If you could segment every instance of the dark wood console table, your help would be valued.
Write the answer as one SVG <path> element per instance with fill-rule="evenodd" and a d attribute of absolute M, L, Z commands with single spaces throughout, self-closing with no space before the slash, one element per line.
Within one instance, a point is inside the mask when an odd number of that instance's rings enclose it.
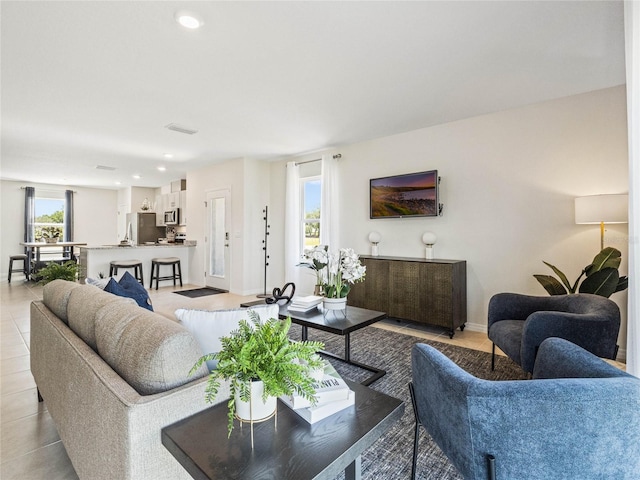
<path fill-rule="evenodd" d="M 346 480 L 357 480 L 361 478 L 361 454 L 402 417 L 404 406 L 402 401 L 358 384 L 347 381 L 355 394 L 355 405 L 337 413 L 313 425 L 309 424 L 279 400 L 277 420 L 271 419 L 254 425 L 255 444 L 252 451 L 249 426 L 236 424 L 231 436 L 227 439 L 227 405 L 226 401 L 162 429 L 161 435 L 162 443 L 194 479 L 260 479 L 267 478 L 285 480 L 331 480 L 344 471 Z"/>
<path fill-rule="evenodd" d="M 466 261 L 454 260 L 395 257 L 375 257 L 363 255 L 360 259 L 367 269 L 365 282 L 353 284 L 348 297 L 348 305 L 387 312 L 389 317 L 408 320 L 416 322 L 446 328 L 452 338 L 457 327 L 463 330 L 467 320 Z"/>

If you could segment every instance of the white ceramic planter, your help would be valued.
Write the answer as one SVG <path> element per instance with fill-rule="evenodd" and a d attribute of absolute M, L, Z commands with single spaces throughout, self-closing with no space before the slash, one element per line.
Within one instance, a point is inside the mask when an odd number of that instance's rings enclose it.
<path fill-rule="evenodd" d="M 326 296 L 323 300 L 323 306 L 325 310 L 346 310 L 347 297 L 341 298 L 326 298 Z"/>
<path fill-rule="evenodd" d="M 236 414 L 242 421 L 253 421 L 253 422 L 265 420 L 273 415 L 276 409 L 277 401 L 277 397 L 268 397 L 265 403 L 262 399 L 264 389 L 264 385 L 262 381 L 255 381 L 251 383 L 251 403 L 241 400 L 239 396 L 239 392 L 236 392 L 235 398 L 236 408 Z"/>

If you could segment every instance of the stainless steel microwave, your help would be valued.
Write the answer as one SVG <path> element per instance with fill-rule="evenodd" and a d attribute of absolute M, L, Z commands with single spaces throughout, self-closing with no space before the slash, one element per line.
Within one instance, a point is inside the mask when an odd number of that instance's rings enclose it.
<path fill-rule="evenodd" d="M 172 209 L 164 212 L 164 224 L 167 225 L 178 225 L 179 223 L 179 210 L 177 207 L 176 209 Z"/>

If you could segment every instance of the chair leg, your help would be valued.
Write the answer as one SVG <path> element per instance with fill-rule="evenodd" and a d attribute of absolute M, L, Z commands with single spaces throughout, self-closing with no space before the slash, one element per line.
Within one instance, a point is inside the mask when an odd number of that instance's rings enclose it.
<path fill-rule="evenodd" d="M 496 480 L 495 459 L 496 458 L 492 455 L 487 455 L 488 478 L 490 480 Z"/>
<path fill-rule="evenodd" d="M 175 263 L 173 264 L 172 264 L 173 282 L 174 288 L 176 285 L 176 267 Z"/>
<path fill-rule="evenodd" d="M 415 419 L 414 436 L 414 443 L 411 476 L 411 480 L 415 480 L 418 450 L 419 436 L 420 430 L 419 432 L 420 423 L 418 419 L 417 409 L 416 405 L 414 388 L 412 382 L 409 382 L 409 387 L 412 404 L 414 412 Z"/>
<path fill-rule="evenodd" d="M 37 396 L 38 402 L 43 402 L 44 400 L 40 393 L 39 388 L 37 388 Z"/>
<path fill-rule="evenodd" d="M 156 285 L 155 289 L 158 290 L 159 282 L 159 269 L 160 265 L 158 264 L 157 264 L 155 266 L 155 271 Z"/>
<path fill-rule="evenodd" d="M 494 371 L 495 367 L 495 343 L 492 343 L 492 351 L 491 366 L 491 370 Z"/>
<path fill-rule="evenodd" d="M 183 286 L 182 279 L 181 269 L 181 265 L 179 262 L 177 265 L 178 269 L 178 274 L 181 288 Z"/>

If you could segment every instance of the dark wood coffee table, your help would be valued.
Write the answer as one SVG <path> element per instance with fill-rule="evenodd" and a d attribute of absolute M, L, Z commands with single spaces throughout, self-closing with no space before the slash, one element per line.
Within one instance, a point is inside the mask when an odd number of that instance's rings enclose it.
<path fill-rule="evenodd" d="M 351 343 L 350 334 L 353 332 L 387 318 L 387 313 L 351 306 L 347 306 L 346 311 L 335 311 L 323 312 L 320 307 L 306 313 L 294 312 L 289 311 L 287 305 L 280 305 L 279 317 L 283 319 L 291 316 L 291 322 L 302 326 L 302 340 L 308 340 L 308 328 L 312 328 L 335 334 L 345 336 L 345 343 L 344 358 L 327 351 L 320 352 L 325 355 L 374 373 L 361 383 L 367 386 L 386 375 L 386 371 L 366 364 L 351 360 Z M 264 304 L 264 300 L 241 303 L 241 307 L 249 307 Z"/>
<path fill-rule="evenodd" d="M 361 454 L 392 426 L 403 414 L 405 405 L 402 401 L 353 382 L 346 381 L 355 393 L 355 405 L 311 425 L 278 400 L 277 418 L 254 424 L 254 447 L 252 451 L 249 425 L 237 422 L 231 436 L 227 440 L 227 401 L 224 402 L 162 429 L 161 437 L 163 444 L 194 479 L 256 479 L 269 478 L 283 480 L 331 480 L 344 471 L 346 480 L 356 480 L 361 478 Z"/>

